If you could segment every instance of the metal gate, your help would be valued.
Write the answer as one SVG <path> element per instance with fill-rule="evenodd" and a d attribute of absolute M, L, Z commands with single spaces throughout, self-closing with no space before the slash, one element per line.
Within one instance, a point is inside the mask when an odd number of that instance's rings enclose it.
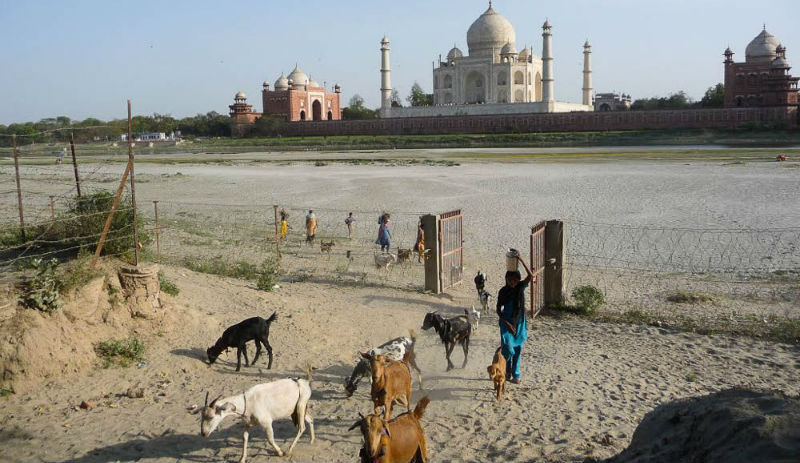
<path fill-rule="evenodd" d="M 530 288 L 532 317 L 536 316 L 544 306 L 544 281 L 545 259 L 545 238 L 546 222 L 543 221 L 532 227 L 530 238 L 530 260 L 531 270 L 535 279 Z"/>
<path fill-rule="evenodd" d="M 439 275 L 440 288 L 443 290 L 447 289 L 461 282 L 463 278 L 464 263 L 463 248 L 463 224 L 461 210 L 455 210 L 440 214 L 439 219 L 438 233 L 439 249 L 440 254 L 439 259 L 441 263 Z"/>

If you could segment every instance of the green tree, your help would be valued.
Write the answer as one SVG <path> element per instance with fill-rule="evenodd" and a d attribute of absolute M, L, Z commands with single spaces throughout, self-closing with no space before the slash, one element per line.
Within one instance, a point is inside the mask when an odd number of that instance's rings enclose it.
<path fill-rule="evenodd" d="M 420 85 L 415 81 L 411 89 L 411 92 L 407 99 L 411 106 L 433 106 L 433 94 L 426 94 Z"/>
<path fill-rule="evenodd" d="M 278 134 L 280 128 L 284 125 L 284 121 L 276 116 L 269 115 L 265 115 L 256 119 L 254 124 L 248 131 L 247 136 L 252 137 L 274 136 Z"/>
<path fill-rule="evenodd" d="M 683 91 L 678 91 L 680 92 L 673 93 L 666 97 L 659 97 L 638 99 L 633 102 L 631 106 L 631 110 L 652 110 L 675 109 L 685 109 L 691 107 L 693 103 L 690 97 Z"/>
<path fill-rule="evenodd" d="M 342 118 L 346 120 L 371 119 L 377 118 L 377 111 L 369 109 L 365 107 L 363 98 L 360 95 L 356 94 L 349 100 L 349 105 L 342 110 Z"/>
<path fill-rule="evenodd" d="M 401 97 L 400 99 L 399 92 L 395 89 L 392 90 L 391 99 L 391 107 L 395 108 L 396 107 L 402 107 Z"/>
<path fill-rule="evenodd" d="M 700 101 L 700 106 L 706 108 L 722 107 L 724 104 L 724 98 L 725 92 L 723 83 L 719 83 L 714 86 L 708 88 L 703 97 Z"/>

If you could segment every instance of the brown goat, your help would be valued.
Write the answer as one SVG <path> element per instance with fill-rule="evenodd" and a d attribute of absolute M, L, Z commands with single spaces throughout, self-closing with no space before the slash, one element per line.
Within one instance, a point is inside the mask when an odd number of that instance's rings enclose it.
<path fill-rule="evenodd" d="M 379 415 L 374 414 L 363 417 L 348 429 L 352 430 L 360 426 L 365 445 L 361 450 L 360 456 L 362 462 L 369 463 L 417 462 L 422 463 L 428 462 L 427 448 L 424 431 L 419 421 L 422 417 L 430 400 L 425 396 L 418 403 L 413 412 L 405 413 L 388 422 Z"/>
<path fill-rule="evenodd" d="M 496 395 L 498 401 L 502 400 L 502 396 L 505 389 L 506 375 L 506 360 L 502 353 L 502 346 L 497 349 L 491 365 L 487 368 L 490 378 L 493 382 Z"/>
<path fill-rule="evenodd" d="M 374 411 L 376 415 L 382 405 L 384 409 L 384 419 L 390 420 L 392 406 L 395 400 L 404 405 L 411 411 L 411 377 L 409 368 L 406 363 L 392 360 L 382 355 L 370 356 L 362 352 L 362 356 L 370 361 L 372 379 L 371 398 L 374 404 Z"/>

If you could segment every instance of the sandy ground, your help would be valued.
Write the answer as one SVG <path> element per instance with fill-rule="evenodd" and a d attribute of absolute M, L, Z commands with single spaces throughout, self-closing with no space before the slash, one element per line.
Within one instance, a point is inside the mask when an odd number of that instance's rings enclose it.
<path fill-rule="evenodd" d="M 242 425 L 231 418 L 207 440 L 199 435 L 199 417 L 187 414 L 187 407 L 202 403 L 204 394 L 235 394 L 257 383 L 299 374 L 306 362 L 315 367 L 313 405 L 318 441 L 300 440 L 292 461 L 352 461 L 357 457 L 360 437 L 347 429 L 360 412 L 368 412 L 371 407 L 364 382 L 352 399 L 345 398 L 342 386 L 355 361 L 357 351 L 419 327 L 425 312 L 436 309 L 457 314 L 460 301 L 402 290 L 348 287 L 307 283 L 288 284 L 273 294 L 256 291 L 249 284 L 167 267 L 167 274 L 182 289 L 179 297 L 167 299 L 169 309 L 186 322 L 168 333 L 147 335 L 147 366 L 140 368 L 93 370 L 84 375 L 66 377 L 2 400 L 3 461 L 103 461 L 143 459 L 147 461 L 215 461 L 239 458 Z M 609 457 L 626 446 L 641 416 L 662 402 L 737 386 L 777 389 L 793 394 L 800 393 L 796 380 L 800 366 L 798 347 L 732 338 L 693 335 L 651 328 L 592 323 L 578 320 L 536 319 L 523 355 L 523 384 L 509 387 L 507 401 L 496 403 L 485 371 L 497 342 L 496 317 L 486 317 L 473 340 L 468 367 L 445 373 L 444 350 L 433 333 L 419 331 L 418 361 L 424 373 L 426 392 L 433 400 L 423 420 L 432 461 L 580 461 L 587 455 Z M 274 309 L 280 314 L 270 337 L 277 356 L 272 370 L 265 370 L 266 361 L 235 374 L 233 355 L 209 367 L 201 357 L 225 326 L 251 315 L 269 315 Z M 263 431 L 251 432 L 251 455 L 254 461 L 279 460 L 266 446 Z M 285 420 L 276 425 L 277 442 L 283 446 L 293 435 L 291 424 Z M 121 396 L 132 385 L 146 388 L 143 400 Z M 83 400 L 95 400 L 99 407 L 89 411 L 74 408 Z M 455 353 L 455 363 L 460 364 L 461 353 Z M 423 395 L 414 387 L 415 400 Z"/>
<path fill-rule="evenodd" d="M 137 166 L 139 204 L 160 199 L 160 212 L 172 229 L 164 236 L 165 255 L 225 255 L 235 260 L 269 255 L 268 243 L 274 202 L 286 206 L 292 214 L 292 243 L 285 247 L 294 273 L 306 270 L 319 277 L 304 283 L 284 283 L 276 293 L 257 292 L 250 283 L 207 276 L 168 266 L 166 274 L 182 288 L 179 297 L 166 299 L 182 323 L 165 333 L 138 333 L 148 342 L 147 367 L 91 371 L 66 377 L 0 400 L 2 460 L 82 461 L 145 460 L 217 461 L 238 459 L 242 426 L 230 420 L 208 440 L 199 436 L 199 419 L 186 413 L 187 406 L 202 404 L 203 394 L 234 394 L 257 383 L 299 374 L 308 361 L 316 368 L 312 412 L 318 427 L 318 443 L 299 442 L 294 461 L 352 461 L 357 457 L 360 437 L 346 429 L 369 405 L 365 383 L 352 399 L 345 399 L 342 384 L 355 362 L 356 352 L 420 327 L 425 312 L 436 309 L 455 314 L 476 301 L 470 284 L 439 297 L 418 292 L 420 268 L 407 264 L 382 275 L 369 268 L 378 211 L 393 212 L 396 245 L 411 245 L 419 213 L 464 209 L 467 277 L 479 268 L 489 271 L 489 290 L 499 289 L 505 248 L 527 249 L 528 227 L 539 220 L 558 217 L 577 224 L 569 249 L 605 250 L 601 257 L 639 263 L 636 259 L 651 259 L 662 272 L 666 266 L 651 253 L 666 242 L 681 250 L 681 242 L 646 232 L 636 237 L 656 246 L 619 248 L 614 244 L 633 237 L 596 227 L 604 223 L 622 223 L 641 227 L 747 229 L 800 228 L 800 169 L 764 162 L 684 161 L 491 162 L 469 158 L 460 165 L 355 165 L 339 161 L 320 166 L 302 162 L 256 163 L 240 161 L 217 165 L 174 165 L 143 162 Z M 523 356 L 523 385 L 509 387 L 509 400 L 496 405 L 485 370 L 497 345 L 496 318 L 488 314 L 474 338 L 468 368 L 445 373 L 444 350 L 433 333 L 419 332 L 418 354 L 432 402 L 423 420 L 433 461 L 580 461 L 586 456 L 610 457 L 626 446 L 640 418 L 659 403 L 736 386 L 768 388 L 798 395 L 799 350 L 796 346 L 570 319 L 537 318 Z M 280 316 L 271 337 L 277 355 L 273 370 L 265 371 L 265 363 L 235 374 L 233 356 L 209 368 L 202 360 L 204 352 L 226 326 L 252 315 L 268 315 L 276 309 Z M 627 272 L 611 275 L 592 273 L 582 282 L 602 284 L 621 301 L 648 304 L 686 282 L 665 284 L 660 275 Z M 47 195 L 69 193 L 71 170 L 66 166 L 22 166 L 30 221 L 48 217 Z M 786 233 L 776 243 L 755 241 L 735 242 L 739 265 L 797 269 L 796 234 Z M 338 253 L 328 258 L 298 244 L 303 210 L 312 207 L 320 218 L 320 238 L 339 241 Z M 753 292 L 746 307 L 797 314 L 799 286 L 793 281 L 766 295 Z M 114 188 L 122 163 L 101 163 L 85 167 L 86 187 Z M 705 262 L 720 249 L 698 237 L 699 245 L 676 262 Z M 266 447 L 262 431 L 255 431 L 251 455 L 257 460 L 277 459 Z M 734 305 L 669 308 L 713 314 L 744 310 L 737 298 Z M 346 211 L 354 210 L 359 220 L 354 243 L 343 243 Z M 14 221 L 14 195 L 2 194 L 2 218 Z M 0 191 L 13 190 L 12 168 L 1 166 Z M 340 271 L 345 248 L 357 250 L 362 259 Z M 293 435 L 289 421 L 275 426 L 281 445 Z M 144 399 L 121 397 L 129 386 L 145 387 Z M 73 410 L 83 400 L 99 401 L 92 411 Z M 689 279 L 700 288 L 710 288 L 706 275 Z M 742 285 L 724 281 L 721 290 Z"/>

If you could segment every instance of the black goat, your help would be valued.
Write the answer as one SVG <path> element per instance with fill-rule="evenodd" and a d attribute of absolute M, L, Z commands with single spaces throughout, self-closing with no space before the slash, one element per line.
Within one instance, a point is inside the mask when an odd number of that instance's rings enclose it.
<path fill-rule="evenodd" d="M 256 346 L 256 353 L 252 363 L 254 366 L 261 352 L 261 344 L 266 349 L 268 356 L 268 369 L 270 369 L 273 361 L 273 352 L 268 340 L 270 324 L 278 317 L 274 312 L 267 320 L 260 317 L 252 317 L 241 322 L 226 329 L 213 346 L 207 349 L 207 353 L 210 364 L 213 364 L 221 353 L 229 348 L 237 348 L 237 364 L 236 371 L 240 371 L 242 354 L 244 354 L 246 368 L 250 364 L 247 356 L 246 343 L 254 339 Z"/>
<path fill-rule="evenodd" d="M 464 354 L 463 369 L 466 365 L 468 360 L 469 342 L 472 330 L 471 325 L 467 316 L 461 316 L 450 318 L 444 318 L 437 311 L 426 314 L 422 327 L 424 331 L 434 327 L 445 347 L 447 363 L 447 372 L 455 367 L 450 359 L 451 354 L 454 349 L 456 344 L 461 344 Z"/>

